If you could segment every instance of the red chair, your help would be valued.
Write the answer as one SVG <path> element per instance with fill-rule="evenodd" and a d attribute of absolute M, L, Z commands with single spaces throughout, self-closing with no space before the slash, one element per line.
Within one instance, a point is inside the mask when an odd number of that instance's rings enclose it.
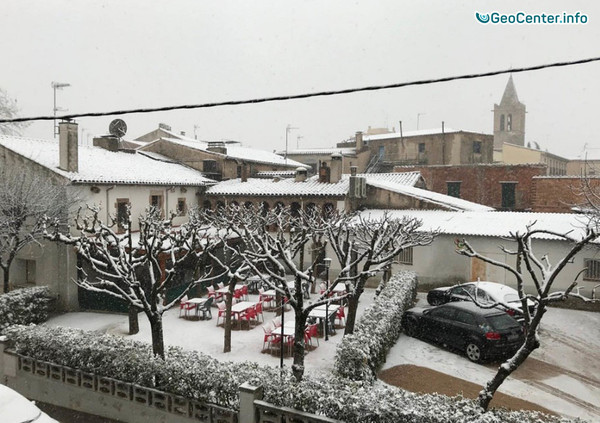
<path fill-rule="evenodd" d="M 270 345 L 272 341 L 275 337 L 272 333 L 274 329 L 273 325 L 270 322 L 265 325 L 262 326 L 264 332 L 263 345 L 263 351 L 265 350 L 265 346 L 268 346 L 270 350 Z"/>
<path fill-rule="evenodd" d="M 179 317 L 181 317 L 181 314 L 183 310 L 186 317 L 189 311 L 190 310 L 195 309 L 196 305 L 192 303 L 188 303 L 188 298 L 186 294 L 180 301 L 180 308 Z"/>
<path fill-rule="evenodd" d="M 346 323 L 344 323 L 345 319 L 345 307 L 341 306 L 340 306 L 337 311 L 336 314 L 336 320 L 339 320 L 341 326 L 342 326 Z"/>
<path fill-rule="evenodd" d="M 273 302 L 274 298 L 275 297 L 271 296 L 264 295 L 265 290 L 263 288 L 259 288 L 259 302 L 264 303 L 269 303 L 269 307 L 271 307 Z"/>
<path fill-rule="evenodd" d="M 243 285 L 242 289 L 241 287 L 241 292 L 243 299 L 247 301 L 248 299 L 248 295 L 249 295 L 248 291 L 248 287 L 247 285 Z"/>
<path fill-rule="evenodd" d="M 264 322 L 263 306 L 264 305 L 260 302 L 256 304 L 254 309 L 255 309 L 256 316 L 258 322 L 258 318 L 259 316 L 261 317 L 263 322 Z"/>
<path fill-rule="evenodd" d="M 243 320 L 247 321 L 248 322 L 248 326 L 250 329 L 250 322 L 256 318 L 257 317 L 256 312 L 254 307 L 252 307 L 247 309 L 239 315 L 239 319 L 240 331 L 241 329 L 241 324 Z"/>
<path fill-rule="evenodd" d="M 243 297 L 242 289 L 236 289 L 238 290 L 234 290 L 234 292 L 233 296 L 236 301 L 237 302 L 241 301 L 242 295 Z"/>
<path fill-rule="evenodd" d="M 221 303 L 217 303 L 218 312 L 217 321 L 217 327 L 219 324 L 219 318 L 223 317 L 223 319 L 225 318 L 226 314 L 226 306 L 225 302 L 219 302 Z"/>
<path fill-rule="evenodd" d="M 307 331 L 309 334 L 309 339 L 311 346 L 312 344 L 312 339 L 316 339 L 317 341 L 317 346 L 319 345 L 318 334 L 318 323 L 316 323 L 314 324 L 308 325 L 307 330 Z"/>
<path fill-rule="evenodd" d="M 220 300 L 222 296 L 221 294 L 216 292 L 213 286 L 209 286 L 208 288 L 207 286 L 208 293 L 208 297 L 212 297 L 215 298 L 215 301 Z"/>

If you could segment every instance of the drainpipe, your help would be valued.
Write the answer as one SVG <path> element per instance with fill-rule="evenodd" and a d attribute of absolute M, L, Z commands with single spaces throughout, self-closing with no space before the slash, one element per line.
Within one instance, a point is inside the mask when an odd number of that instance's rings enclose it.
<path fill-rule="evenodd" d="M 115 188 L 115 184 L 111 186 L 106 188 L 106 221 L 107 227 L 110 223 L 109 202 L 109 191 Z"/>

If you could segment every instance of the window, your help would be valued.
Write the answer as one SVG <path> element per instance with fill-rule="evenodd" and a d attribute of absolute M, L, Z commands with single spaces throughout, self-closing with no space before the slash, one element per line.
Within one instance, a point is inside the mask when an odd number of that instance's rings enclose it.
<path fill-rule="evenodd" d="M 482 142 L 480 141 L 474 141 L 473 144 L 473 153 L 476 154 L 481 154 L 482 150 Z"/>
<path fill-rule="evenodd" d="M 471 314 L 465 311 L 459 310 L 457 313 L 456 317 L 456 321 L 469 325 L 471 325 L 475 326 L 477 322 L 476 321 L 475 317 Z"/>
<path fill-rule="evenodd" d="M 447 195 L 453 197 L 460 198 L 460 192 L 461 182 L 459 181 L 457 182 L 447 182 Z"/>
<path fill-rule="evenodd" d="M 409 265 L 413 265 L 413 247 L 409 247 L 404 249 L 398 254 L 398 263 L 403 264 Z"/>
<path fill-rule="evenodd" d="M 507 131 L 512 131 L 512 114 L 508 114 L 507 117 Z"/>
<path fill-rule="evenodd" d="M 150 198 L 150 206 L 158 210 L 163 210 L 163 196 L 162 194 L 160 195 L 151 195 Z"/>
<path fill-rule="evenodd" d="M 584 259 L 584 263 L 586 270 L 584 274 L 584 279 L 587 280 L 600 281 L 600 260 L 594 259 Z"/>
<path fill-rule="evenodd" d="M 385 147 L 383 146 L 379 146 L 378 155 L 380 160 L 381 159 L 384 157 L 385 153 Z"/>
<path fill-rule="evenodd" d="M 125 198 L 118 198 L 116 201 L 116 216 L 117 230 L 119 233 L 125 231 L 125 227 L 128 219 L 128 215 L 129 199 Z"/>
<path fill-rule="evenodd" d="M 187 212 L 186 198 L 178 198 L 177 203 L 177 215 L 180 216 L 185 216 Z"/>
<path fill-rule="evenodd" d="M 434 309 L 430 312 L 431 316 L 438 318 L 449 319 L 453 319 L 455 314 L 455 309 L 448 307 L 441 307 Z"/>
<path fill-rule="evenodd" d="M 511 209 L 511 210 L 515 208 L 515 192 L 516 182 L 501 182 L 502 190 L 502 200 L 501 207 L 505 209 Z"/>
<path fill-rule="evenodd" d="M 240 165 L 238 165 L 236 169 L 236 174 L 237 176 L 235 177 L 240 178 L 242 177 L 242 166 Z"/>
<path fill-rule="evenodd" d="M 500 117 L 500 131 L 504 131 L 505 129 L 505 116 L 503 113 Z"/>
<path fill-rule="evenodd" d="M 425 153 L 425 143 L 419 143 L 418 146 L 418 153 Z"/>

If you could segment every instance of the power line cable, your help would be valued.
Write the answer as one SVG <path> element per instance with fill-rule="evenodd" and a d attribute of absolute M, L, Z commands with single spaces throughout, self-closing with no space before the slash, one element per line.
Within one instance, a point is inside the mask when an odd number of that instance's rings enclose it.
<path fill-rule="evenodd" d="M 583 64 L 600 61 L 600 57 L 594 57 L 580 60 L 553 63 L 526 67 L 447 77 L 373 86 L 316 92 L 284 96 L 280 96 L 241 100 L 235 100 L 198 104 L 192 104 L 151 108 L 146 108 L 100 112 L 77 113 L 58 116 L 46 116 L 0 119 L 0 123 L 11 123 L 33 121 L 63 119 L 71 119 L 85 117 L 95 117 L 142 113 L 149 113 L 178 110 L 210 108 L 224 106 L 232 106 L 291 100 L 347 94 L 359 92 L 383 90 L 388 89 L 447 82 L 459 80 L 473 79 L 511 73 L 519 73 L 559 67 L 563 67 Z"/>

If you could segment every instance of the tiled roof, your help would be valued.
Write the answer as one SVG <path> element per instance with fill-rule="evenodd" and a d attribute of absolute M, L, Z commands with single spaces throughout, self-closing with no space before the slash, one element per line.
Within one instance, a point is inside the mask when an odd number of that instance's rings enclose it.
<path fill-rule="evenodd" d="M 304 164 L 290 159 L 286 159 L 283 157 L 274 153 L 262 150 L 255 149 L 232 144 L 226 144 L 225 146 L 227 150 L 226 157 L 243 160 L 249 162 L 282 166 L 293 168 L 300 166 L 307 166 Z M 163 138 L 163 140 L 173 143 L 182 145 L 196 150 L 207 151 L 208 145 L 207 143 L 180 136 L 181 137 Z M 212 152 L 212 154 L 220 154 Z"/>
<path fill-rule="evenodd" d="M 464 211 L 493 211 L 493 208 L 461 199 L 408 185 L 404 185 L 387 181 L 371 180 L 367 179 L 367 184 L 369 185 L 415 198 L 447 208 L 451 210 Z"/>
<path fill-rule="evenodd" d="M 204 177 L 199 172 L 182 165 L 171 162 L 167 159 L 155 154 L 152 158 L 147 152 L 142 153 L 114 152 L 98 147 L 78 146 L 78 172 L 68 172 L 58 168 L 59 164 L 59 145 L 57 141 L 53 141 L 0 135 L 0 145 L 5 147 L 43 166 L 75 183 L 143 184 L 148 185 L 173 185 L 200 186 L 214 183 L 214 181 Z"/>
<path fill-rule="evenodd" d="M 391 217 L 400 218 L 404 216 L 420 219 L 423 223 L 422 230 L 439 230 L 444 234 L 470 236 L 480 236 L 509 237 L 511 232 L 524 232 L 527 225 L 535 222 L 535 228 L 551 230 L 558 233 L 565 233 L 572 230 L 571 236 L 575 238 L 580 237 L 584 232 L 585 220 L 582 215 L 575 214 L 519 212 L 492 212 L 470 211 L 459 212 L 435 210 L 365 210 L 362 216 L 377 218 L 387 212 Z M 553 235 L 539 234 L 535 237 L 542 239 L 557 239 Z"/>
<path fill-rule="evenodd" d="M 270 180 L 254 178 L 249 178 L 246 183 L 236 179 L 220 182 L 207 190 L 207 194 L 212 195 L 243 195 L 266 196 L 344 196 L 347 194 L 349 185 L 349 174 L 344 174 L 339 182 L 335 183 L 320 183 L 317 175 L 309 178 L 303 182 L 297 182 L 293 179 Z M 387 182 L 395 186 L 404 185 L 414 186 L 420 179 L 420 172 L 406 172 L 404 173 L 366 174 L 360 174 L 356 176 L 363 176 L 367 178 L 367 183 L 374 181 Z"/>
<path fill-rule="evenodd" d="M 442 134 L 442 128 L 436 128 L 432 129 L 427 129 L 411 131 L 403 131 L 402 136 L 404 138 L 415 136 L 432 135 Z M 390 133 L 381 134 L 373 135 L 363 135 L 363 141 L 369 141 L 387 139 L 396 138 L 400 138 L 400 132 L 394 132 Z M 446 134 L 463 132 L 476 133 L 481 133 L 477 131 L 472 131 L 458 130 L 446 127 L 445 127 L 443 132 Z"/>

